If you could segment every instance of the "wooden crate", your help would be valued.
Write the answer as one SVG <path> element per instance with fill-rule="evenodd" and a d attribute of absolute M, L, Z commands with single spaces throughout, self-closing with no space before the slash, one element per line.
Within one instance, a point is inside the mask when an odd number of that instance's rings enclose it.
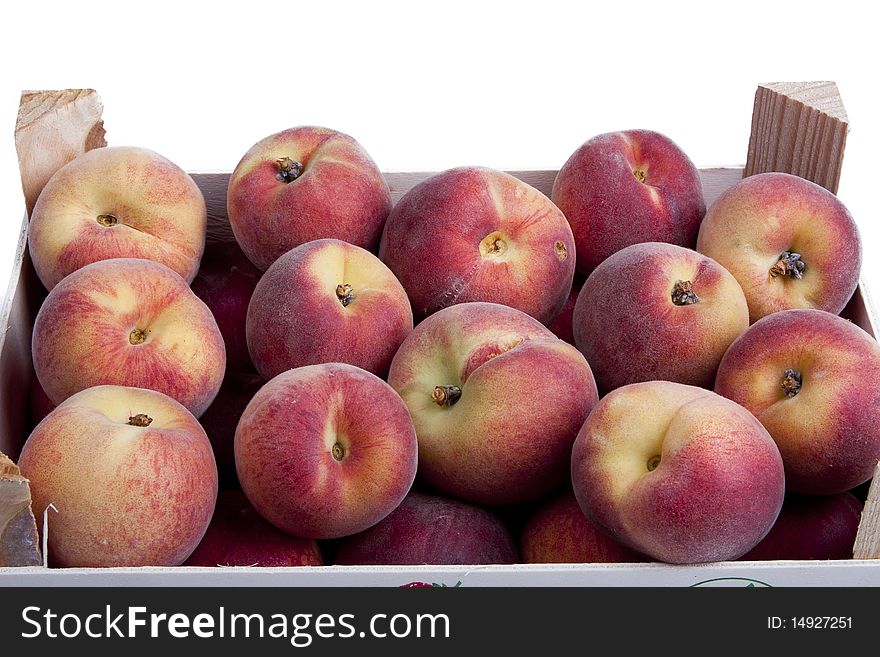
<path fill-rule="evenodd" d="M 728 562 L 686 566 L 658 564 L 585 564 L 490 566 L 393 566 L 270 568 L 180 568 L 48 569 L 38 566 L 0 569 L 0 585 L 129 585 L 263 585 L 313 586 L 396 585 L 415 580 L 470 585 L 607 586 L 671 585 L 675 586 L 880 585 L 880 468 L 878 464 L 863 514 L 853 561 L 815 562 L 808 561 Z M 793 171 L 836 192 L 847 128 L 845 114 L 834 83 L 780 83 L 760 86 L 756 95 L 748 162 L 743 166 L 699 170 L 707 205 L 747 174 L 770 170 Z M 27 436 L 29 426 L 27 394 L 34 375 L 30 352 L 30 339 L 34 318 L 45 293 L 35 274 L 27 252 L 25 216 L 16 254 L 14 274 L 0 312 L 0 325 L 6 328 L 0 335 L 0 451 L 15 457 Z M 208 208 L 210 240 L 233 240 L 226 213 L 226 191 L 230 173 L 196 173 L 192 175 L 204 194 Z M 880 316 L 872 302 L 867 286 L 863 280 L 842 315 L 875 336 L 880 335 Z M 394 201 L 435 172 L 400 172 L 386 174 Z M 557 171 L 549 170 L 509 172 L 548 195 Z M 94 141 L 95 127 L 86 124 L 80 134 Z"/>

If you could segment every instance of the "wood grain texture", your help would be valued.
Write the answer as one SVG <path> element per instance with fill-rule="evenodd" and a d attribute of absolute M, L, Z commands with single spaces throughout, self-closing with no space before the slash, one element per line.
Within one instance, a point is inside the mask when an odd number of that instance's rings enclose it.
<path fill-rule="evenodd" d="M 193 177 L 205 197 L 208 217 L 208 242 L 235 240 L 227 218 L 226 195 L 230 173 L 193 173 Z M 735 167 L 727 168 L 706 168 L 699 171 L 707 206 L 712 204 L 723 192 L 741 179 L 743 175 L 743 168 Z M 414 172 L 387 172 L 383 174 L 391 189 L 392 203 L 396 205 L 402 196 L 416 185 L 437 173 L 436 171 L 418 171 Z M 513 170 L 507 172 L 534 187 L 549 197 L 557 170 Z"/>
<path fill-rule="evenodd" d="M 28 480 L 21 476 L 19 468 L 7 457 L 0 452 L 0 567 L 11 566 L 34 566 L 42 563 L 38 546 L 38 538 L 36 524 L 31 508 L 31 498 Z"/>
<path fill-rule="evenodd" d="M 744 176 L 773 171 L 790 173 L 812 181 L 836 194 L 838 188 L 849 123 L 836 83 L 828 81 L 815 82 L 779 82 L 759 85 L 755 97 L 750 138 Z"/>
<path fill-rule="evenodd" d="M 102 116 L 103 106 L 98 94 L 93 89 L 69 89 L 56 91 L 38 91 L 22 93 L 15 131 L 15 141 L 27 211 L 29 216 L 40 192 L 53 174 L 65 164 L 86 151 L 106 145 Z"/>
<path fill-rule="evenodd" d="M 862 514 L 854 546 L 853 559 L 880 559 L 880 462 L 875 469 L 872 481 Z"/>

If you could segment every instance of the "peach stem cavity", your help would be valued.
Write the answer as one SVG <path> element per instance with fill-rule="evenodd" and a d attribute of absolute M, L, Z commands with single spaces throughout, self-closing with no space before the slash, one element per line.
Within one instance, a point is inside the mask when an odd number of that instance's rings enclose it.
<path fill-rule="evenodd" d="M 796 279 L 801 279 L 806 268 L 806 264 L 799 253 L 787 251 L 780 255 L 779 259 L 771 268 L 769 273 L 772 278 L 779 276 L 785 276 Z"/>
<path fill-rule="evenodd" d="M 335 293 L 337 297 L 343 306 L 346 307 L 353 301 L 353 287 L 349 284 L 341 284 L 336 287 Z"/>
<path fill-rule="evenodd" d="M 96 220 L 101 226 L 108 227 L 116 226 L 119 222 L 119 218 L 114 215 L 109 213 L 105 213 L 97 216 Z"/>
<path fill-rule="evenodd" d="M 147 415 L 142 413 L 140 413 L 129 417 L 127 424 L 132 426 L 141 427 L 148 427 L 152 422 L 154 420 Z"/>
<path fill-rule="evenodd" d="M 138 345 L 144 343 L 148 334 L 148 330 L 136 328 L 130 332 L 129 336 L 129 340 L 130 344 L 134 345 Z"/>
<path fill-rule="evenodd" d="M 788 398 L 792 398 L 797 395 L 802 386 L 802 376 L 799 371 L 791 369 L 786 369 L 783 378 L 781 385 L 783 391 Z"/>
<path fill-rule="evenodd" d="M 436 386 L 432 393 L 432 398 L 437 405 L 444 407 L 449 407 L 454 405 L 460 398 L 462 394 L 462 389 L 458 386 L 449 385 L 445 386 Z"/>
<path fill-rule="evenodd" d="M 671 297 L 673 304 L 679 306 L 690 305 L 699 302 L 700 299 L 693 290 L 693 286 L 691 281 L 687 281 L 677 280 L 673 288 Z"/>
<path fill-rule="evenodd" d="M 275 163 L 277 172 L 276 179 L 285 183 L 289 183 L 294 181 L 303 173 L 304 167 L 302 163 L 285 156 L 277 159 Z"/>
<path fill-rule="evenodd" d="M 646 466 L 649 472 L 655 470 L 659 465 L 661 461 L 661 455 L 657 454 L 648 459 Z"/>
<path fill-rule="evenodd" d="M 346 450 L 342 444 L 338 442 L 335 442 L 331 449 L 331 453 L 333 457 L 337 461 L 342 461 L 346 454 Z"/>

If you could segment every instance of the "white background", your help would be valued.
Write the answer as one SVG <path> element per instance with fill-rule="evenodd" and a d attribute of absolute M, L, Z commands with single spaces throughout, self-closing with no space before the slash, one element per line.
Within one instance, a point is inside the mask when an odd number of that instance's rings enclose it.
<path fill-rule="evenodd" d="M 877 87 L 877 21 L 867 14 L 869 2 L 606 2 L 597 8 L 555 1 L 322 2 L 297 0 L 249 1 L 230 4 L 177 1 L 129 3 L 11 2 L 0 12 L 0 290 L 8 279 L 24 206 L 12 137 L 20 90 L 95 87 L 103 98 L 108 142 L 151 147 L 190 171 L 230 171 L 250 144 L 275 131 L 300 124 L 321 124 L 353 134 L 384 170 L 439 169 L 472 163 L 502 168 L 558 168 L 580 143 L 599 132 L 640 127 L 658 130 L 672 137 L 701 166 L 744 163 L 754 94 L 758 82 L 785 80 L 836 80 L 852 123 L 839 195 L 857 219 L 866 244 L 864 278 L 880 288 L 880 271 L 872 254 L 880 245 L 876 206 L 880 112 Z"/>

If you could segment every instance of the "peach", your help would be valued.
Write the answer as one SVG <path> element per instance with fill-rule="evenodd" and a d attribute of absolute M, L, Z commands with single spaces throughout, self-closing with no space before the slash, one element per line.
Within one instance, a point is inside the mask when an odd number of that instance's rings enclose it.
<path fill-rule="evenodd" d="M 113 258 L 146 258 L 165 264 L 190 283 L 197 273 L 205 242 L 207 217 L 204 198 L 193 179 L 179 167 L 153 151 L 134 147 L 109 147 L 92 150 L 77 157 L 56 172 L 42 191 L 34 208 L 28 230 L 29 250 L 37 273 L 44 286 L 50 290 L 67 275 L 90 263 Z"/>
<path fill-rule="evenodd" d="M 773 526 L 783 502 L 785 482 L 782 460 L 773 440 L 757 419 L 742 407 L 710 391 L 671 382 L 655 381 L 626 385 L 608 394 L 598 403 L 580 431 L 572 450 L 571 473 L 575 496 L 587 518 L 622 543 L 657 560 L 673 563 L 690 563 L 729 560 L 740 557 L 757 544 Z"/>
<path fill-rule="evenodd" d="M 378 254 L 399 279 L 408 294 L 417 320 L 456 303 L 479 301 L 500 303 L 520 310 L 547 324 L 559 313 L 570 290 L 575 266 L 573 237 L 564 216 L 544 195 L 525 183 L 501 171 L 478 167 L 461 167 L 436 174 L 414 187 L 401 198 L 388 218 Z"/>
<path fill-rule="evenodd" d="M 97 385 L 108 384 L 153 389 L 173 397 L 198 416 L 208 407 L 220 388 L 225 368 L 225 350 L 221 334 L 209 309 L 191 291 L 185 280 L 164 265 L 143 259 L 112 259 L 89 264 L 67 276 L 48 295 L 37 315 L 33 331 L 32 348 L 35 372 L 49 399 L 57 404 L 80 390 Z"/>
<path fill-rule="evenodd" d="M 557 174 L 550 196 L 568 220 L 573 231 L 577 252 L 577 270 L 586 276 L 610 255 L 630 245 L 645 242 L 666 242 L 689 248 L 695 245 L 700 223 L 706 211 L 699 172 L 684 152 L 668 137 L 649 130 L 629 130 L 596 136 L 581 145 L 570 157 Z"/>
<path fill-rule="evenodd" d="M 575 342 L 592 367 L 600 390 L 607 391 L 627 384 L 658 379 L 711 388 L 719 362 L 730 345 L 749 325 L 746 299 L 736 279 L 714 260 L 682 247 L 661 243 L 645 243 L 626 247 L 601 263 L 588 278 L 579 295 L 573 315 L 573 331 Z"/>
<path fill-rule="evenodd" d="M 575 345 L 573 330 L 573 315 L 578 295 L 585 281 L 582 277 L 576 275 L 570 292 L 561 310 L 548 326 L 548 327 L 556 336 L 570 344 Z"/>
<path fill-rule="evenodd" d="M 512 564 L 518 561 L 515 545 L 505 526 L 495 514 L 483 508 L 445 497 L 415 492 L 411 492 L 391 514 L 374 526 L 361 533 L 342 539 L 337 548 L 334 562 L 338 565 L 448 565 Z"/>
<path fill-rule="evenodd" d="M 810 181 L 785 173 L 763 173 L 746 178 L 723 194 L 708 211 L 700 229 L 697 249 L 725 266 L 740 283 L 747 298 L 752 322 L 776 311 L 798 308 L 814 308 L 839 314 L 857 287 L 861 265 L 861 243 L 857 227 L 844 205 L 830 192 Z"/>
<path fill-rule="evenodd" d="M 49 512 L 48 548 L 51 561 L 64 567 L 173 566 L 181 564 L 199 543 L 209 524 L 217 495 L 217 472 L 209 441 L 195 418 L 179 403 L 156 391 L 116 386 L 97 386 L 77 393 L 58 406 L 35 428 L 23 447 L 19 462 L 23 475 L 31 481 L 34 511 L 39 516 L 52 503 L 58 512 Z"/>
<path fill-rule="evenodd" d="M 36 376 L 32 378 L 29 390 L 29 395 L 30 427 L 33 428 L 49 414 L 57 406 L 48 397 Z"/>
<path fill-rule="evenodd" d="M 240 488 L 236 471 L 234 452 L 234 439 L 236 427 L 246 407 L 256 393 L 265 383 L 261 377 L 255 374 L 227 371 L 221 387 L 215 399 L 199 419 L 211 443 L 217 463 L 220 489 L 236 489 Z"/>
<path fill-rule="evenodd" d="M 260 515 L 285 532 L 308 538 L 336 538 L 360 532 L 382 520 L 398 506 L 411 487 L 417 468 L 417 443 L 412 421 L 401 398 L 380 378 L 348 364 L 332 363 L 295 368 L 278 375 L 257 392 L 242 416 L 235 433 L 235 460 L 241 487 Z"/>
<path fill-rule="evenodd" d="M 535 499 L 561 486 L 567 478 L 571 444 L 598 397 L 589 364 L 575 348 L 554 336 L 547 328 L 525 313 L 497 304 L 474 302 L 455 305 L 436 313 L 417 326 L 404 341 L 393 360 L 387 381 L 407 403 L 418 436 L 420 477 L 440 491 L 467 501 L 485 504 L 511 504 Z"/>
<path fill-rule="evenodd" d="M 307 126 L 285 130 L 265 138 L 248 150 L 234 170 L 229 182 L 227 198 L 227 212 L 236 240 L 253 263 L 263 272 L 279 257 L 296 246 L 321 238 L 337 238 L 370 250 L 376 247 L 391 206 L 390 190 L 381 172 L 362 146 L 350 136 L 326 128 Z"/>
<path fill-rule="evenodd" d="M 807 496 L 791 495 L 786 498 L 777 521 L 764 539 L 744 556 L 742 560 L 816 560 L 851 559 L 863 507 L 862 503 L 851 493 L 846 492 L 828 496 Z"/>
<path fill-rule="evenodd" d="M 732 344 L 719 366 L 715 391 L 749 409 L 764 425 L 776 441 L 784 462 L 788 489 L 794 492 L 825 495 L 848 491 L 869 479 L 880 457 L 880 393 L 873 382 L 880 379 L 880 345 L 858 326 L 833 314 L 814 309 L 797 309 L 774 313 L 756 322 Z"/>
<path fill-rule="evenodd" d="M 287 567 L 294 566 L 323 566 L 323 561 L 317 542 L 312 539 L 303 539 L 284 533 L 266 521 L 255 511 L 241 491 L 221 491 L 218 496 L 216 508 L 207 531 L 198 546 L 183 565 L 208 567 L 229 566 Z"/>
<path fill-rule="evenodd" d="M 254 290 L 262 274 L 248 259 L 236 243 L 227 241 L 207 243 L 199 272 L 191 286 L 192 290 L 210 309 L 217 323 L 226 347 L 227 366 L 231 371 L 250 372 L 255 370 L 248 351 L 246 336 L 246 319 L 248 306 Z"/>
<path fill-rule="evenodd" d="M 361 248 L 338 240 L 322 239 L 304 244 L 283 255 L 270 266 L 258 284 L 249 305 L 247 319 L 247 340 L 252 359 L 261 375 L 268 379 L 290 368 L 329 362 L 347 362 L 384 378 L 396 350 L 413 327 L 412 314 L 406 292 L 392 273 L 376 256 Z"/>
<path fill-rule="evenodd" d="M 520 535 L 520 554 L 524 563 L 629 563 L 646 561 L 645 557 L 623 545 L 598 528 L 585 517 L 572 491 L 567 491 L 546 501 L 528 516 Z"/>

